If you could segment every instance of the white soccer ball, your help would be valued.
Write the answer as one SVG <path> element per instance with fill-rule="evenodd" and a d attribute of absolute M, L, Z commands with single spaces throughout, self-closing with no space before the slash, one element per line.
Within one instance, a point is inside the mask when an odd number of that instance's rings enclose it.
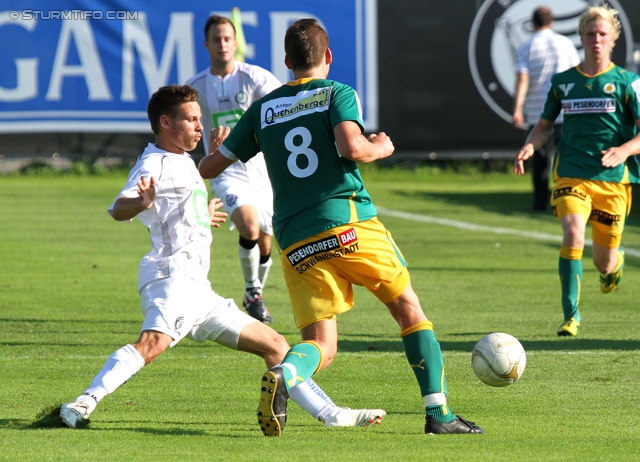
<path fill-rule="evenodd" d="M 518 380 L 523 374 L 526 364 L 526 354 L 524 349 L 518 340 L 514 337 L 505 333 L 492 333 L 487 335 L 478 341 L 475 346 L 472 353 L 472 368 L 477 377 L 483 382 L 488 385 L 496 387 L 503 387 L 511 384 Z"/>

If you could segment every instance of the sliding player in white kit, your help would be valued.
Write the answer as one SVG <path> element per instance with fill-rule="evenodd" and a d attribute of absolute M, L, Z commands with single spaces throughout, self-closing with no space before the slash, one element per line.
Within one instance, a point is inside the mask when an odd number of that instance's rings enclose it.
<path fill-rule="evenodd" d="M 223 202 L 222 210 L 228 213 L 239 234 L 239 258 L 245 282 L 243 305 L 251 316 L 263 322 L 274 322 L 263 301 L 262 294 L 267 276 L 272 263 L 270 256 L 272 231 L 273 195 L 263 156 L 260 154 L 246 164 L 237 163 L 209 183 L 214 197 L 219 197 Z M 211 66 L 189 79 L 186 83 L 197 89 L 200 95 L 199 103 L 202 113 L 202 123 L 205 135 L 203 139 L 206 154 L 210 154 L 208 135 L 212 128 L 220 126 L 233 128 L 243 113 L 255 101 L 281 86 L 276 77 L 264 68 L 233 60 L 237 48 L 235 29 L 230 20 L 224 17 L 213 15 L 208 18 L 204 26 L 205 46 L 209 52 Z"/>
<path fill-rule="evenodd" d="M 160 88 L 150 99 L 147 110 L 153 131 L 156 135 L 156 143 L 148 145 L 131 171 L 127 183 L 108 210 L 116 221 L 129 221 L 137 216 L 148 229 L 153 249 L 140 261 L 138 281 L 143 319 L 140 337 L 135 343 L 124 346 L 113 353 L 82 395 L 61 407 L 60 418 L 66 426 L 74 428 L 88 424 L 90 415 L 101 400 L 127 381 L 144 366 L 152 362 L 164 351 L 186 337 L 198 342 L 210 340 L 230 348 L 262 356 L 269 368 L 280 363 L 289 348 L 287 341 L 271 328 L 240 311 L 232 299 L 225 299 L 212 290 L 208 277 L 210 262 L 211 226 L 218 227 L 227 214 L 215 211 L 219 208 L 214 200 L 212 216 L 208 209 L 206 187 L 188 151 L 194 150 L 202 134 L 197 91 L 191 87 L 174 85 Z M 292 399 L 326 426 L 366 426 L 379 421 L 380 410 L 355 410 L 337 407 L 312 380 L 292 388 Z"/>

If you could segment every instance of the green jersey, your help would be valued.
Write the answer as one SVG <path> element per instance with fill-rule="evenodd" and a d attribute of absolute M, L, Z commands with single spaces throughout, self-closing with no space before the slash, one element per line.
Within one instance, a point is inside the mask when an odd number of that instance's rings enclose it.
<path fill-rule="evenodd" d="M 636 135 L 636 120 L 640 119 L 640 77 L 612 63 L 606 70 L 593 76 L 586 75 L 577 67 L 555 75 L 551 79 L 551 84 L 545 103 L 541 118 L 553 122 L 562 110 L 564 118 L 563 134 L 554 157 L 554 177 L 575 178 L 626 183 L 640 183 L 637 156 L 630 157 L 626 163 L 613 168 L 603 167 L 601 161 L 601 151 L 624 144 Z"/>
<path fill-rule="evenodd" d="M 273 224 L 276 240 L 282 250 L 294 243 L 323 231 L 348 223 L 367 220 L 376 216 L 376 210 L 365 187 L 356 163 L 341 156 L 336 145 L 333 130 L 335 126 L 344 121 L 353 121 L 363 128 L 360 106 L 356 93 L 350 86 L 332 80 L 318 79 L 302 79 L 283 86 L 252 104 L 239 121 L 220 149 L 220 153 L 233 160 L 237 159 L 246 162 L 259 152 L 263 152 L 274 194 L 274 209 Z"/>

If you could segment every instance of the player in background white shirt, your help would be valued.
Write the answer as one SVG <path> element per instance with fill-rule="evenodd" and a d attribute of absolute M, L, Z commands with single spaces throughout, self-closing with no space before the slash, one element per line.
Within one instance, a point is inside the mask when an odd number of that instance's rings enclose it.
<path fill-rule="evenodd" d="M 533 13 L 531 22 L 535 30 L 531 37 L 520 46 L 517 53 L 517 80 L 514 101 L 513 124 L 517 128 L 530 130 L 539 120 L 550 84 L 550 80 L 553 75 L 578 65 L 580 59 L 573 43 L 569 38 L 552 31 L 552 14 L 548 7 L 539 7 Z M 534 199 L 530 210 L 539 211 L 547 210 L 549 204 L 549 174 L 551 159 L 562 134 L 562 113 L 554 124 L 554 134 L 542 148 L 535 152 L 532 161 L 532 171 L 534 190 Z"/>
<path fill-rule="evenodd" d="M 245 282 L 243 305 L 251 316 L 263 322 L 274 322 L 262 299 L 262 293 L 272 261 L 270 257 L 271 247 L 273 204 L 273 195 L 263 156 L 260 154 L 245 164 L 238 162 L 210 183 L 213 195 L 223 201 L 222 210 L 228 213 L 233 224 L 239 231 L 239 259 Z M 208 135 L 212 128 L 221 126 L 233 128 L 238 120 L 254 101 L 266 95 L 282 85 L 275 76 L 263 68 L 233 60 L 237 47 L 234 27 L 230 20 L 213 14 L 205 23 L 205 44 L 210 56 L 210 67 L 189 79 L 186 83 L 197 89 L 200 95 L 199 103 L 202 113 L 202 124 L 206 135 L 202 138 L 206 154 L 210 153 Z"/>
<path fill-rule="evenodd" d="M 161 88 L 151 96 L 147 111 L 156 139 L 156 144 L 149 144 L 131 171 L 127 182 L 108 211 L 116 221 L 128 221 L 138 216 L 151 235 L 152 250 L 142 258 L 139 268 L 139 290 L 141 297 L 141 308 L 144 318 L 139 339 L 115 351 L 107 360 L 88 388 L 75 401 L 61 405 L 60 418 L 66 426 L 73 428 L 87 424 L 90 415 L 101 400 L 128 380 L 144 366 L 152 362 L 164 351 L 186 337 L 198 342 L 210 340 L 230 348 L 262 356 L 268 367 L 279 364 L 289 348 L 287 341 L 271 328 L 240 311 L 232 299 L 225 299 L 212 290 L 208 277 L 210 262 L 211 226 L 218 227 L 227 214 L 216 211 L 220 204 L 214 198 L 211 217 L 208 206 L 206 186 L 188 152 L 195 148 L 202 135 L 197 91 L 191 87 L 175 85 Z M 312 380 L 291 388 L 296 391 L 293 400 L 326 426 L 366 426 L 380 421 L 385 412 L 378 410 L 355 410 L 337 407 Z"/>

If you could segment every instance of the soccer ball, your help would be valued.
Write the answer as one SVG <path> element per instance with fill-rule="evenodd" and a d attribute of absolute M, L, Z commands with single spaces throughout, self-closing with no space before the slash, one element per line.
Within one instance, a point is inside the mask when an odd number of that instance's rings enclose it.
<path fill-rule="evenodd" d="M 512 384 L 522 376 L 526 365 L 526 356 L 524 348 L 516 338 L 506 333 L 492 333 L 485 336 L 476 343 L 472 353 L 472 368 L 477 377 L 483 382 L 488 385 L 496 387 L 503 387 Z"/>

